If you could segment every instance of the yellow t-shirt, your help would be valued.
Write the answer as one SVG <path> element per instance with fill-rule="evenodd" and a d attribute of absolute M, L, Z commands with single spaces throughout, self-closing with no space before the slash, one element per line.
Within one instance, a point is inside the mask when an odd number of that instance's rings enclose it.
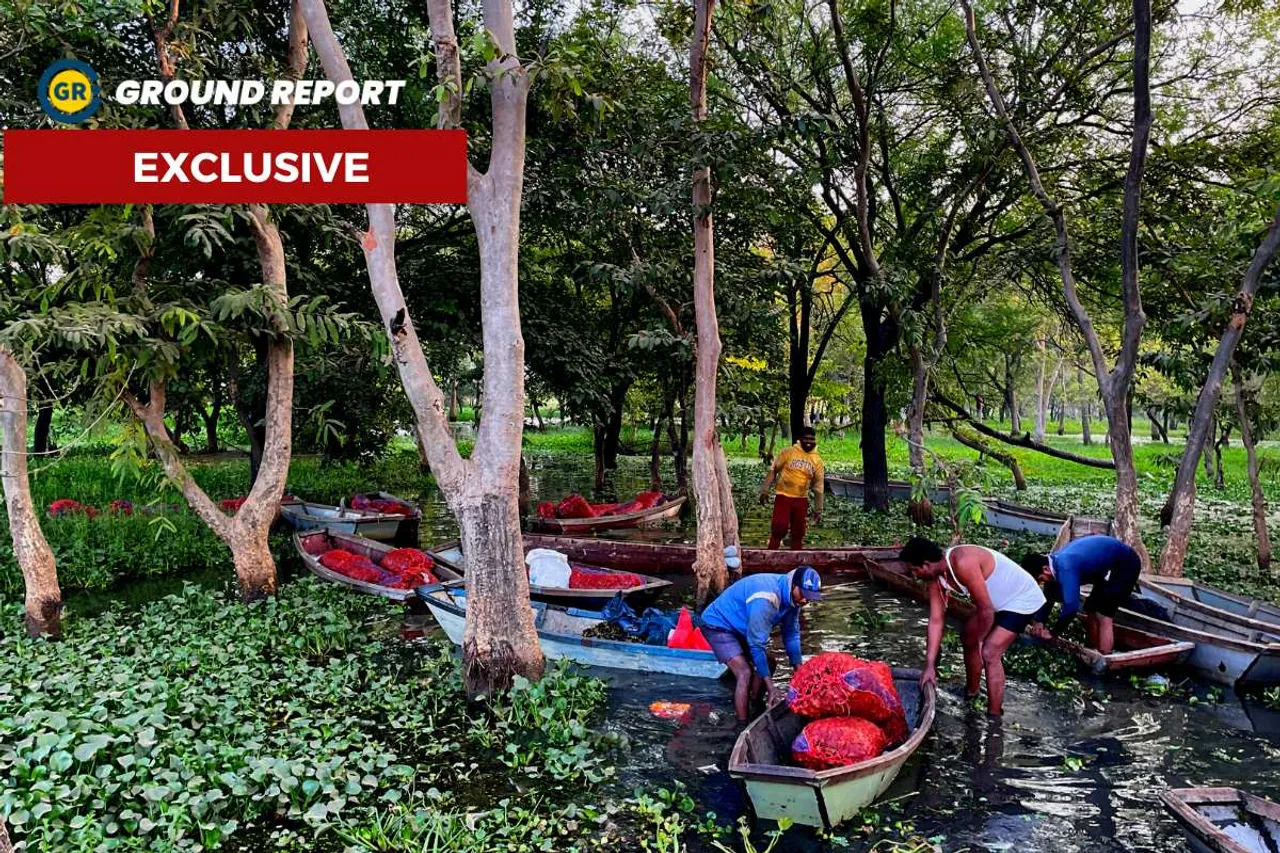
<path fill-rule="evenodd" d="M 820 490 L 823 486 L 824 468 L 821 458 L 816 451 L 806 453 L 797 443 L 781 451 L 774 461 L 773 470 L 778 473 L 776 488 L 778 494 L 794 498 L 806 498 L 812 485 Z"/>

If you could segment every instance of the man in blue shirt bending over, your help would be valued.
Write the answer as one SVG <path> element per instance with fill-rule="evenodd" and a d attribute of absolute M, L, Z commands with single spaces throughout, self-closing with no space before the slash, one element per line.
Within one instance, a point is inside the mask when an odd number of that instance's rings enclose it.
<path fill-rule="evenodd" d="M 1125 604 L 1136 587 L 1141 569 L 1141 561 L 1135 550 L 1121 540 L 1106 535 L 1090 535 L 1074 541 L 1052 554 L 1029 554 L 1020 562 L 1023 568 L 1043 583 L 1047 603 L 1036 616 L 1036 623 L 1046 623 L 1055 600 L 1062 602 L 1059 617 L 1049 633 L 1058 636 L 1081 609 L 1081 585 L 1092 584 L 1092 591 L 1084 607 L 1090 645 L 1103 654 L 1110 654 L 1114 646 L 1114 615 Z M 1033 626 L 1032 635 L 1045 635 L 1041 625 L 1038 631 Z"/>
<path fill-rule="evenodd" d="M 734 582 L 702 612 L 702 632 L 720 662 L 726 664 L 736 678 L 734 701 L 737 718 L 741 723 L 747 721 L 749 700 L 764 686 L 766 702 L 774 698 L 770 664 L 766 647 L 774 627 L 781 625 L 781 636 L 791 664 L 796 667 L 801 661 L 799 612 L 810 601 L 821 600 L 821 580 L 816 570 L 808 566 L 802 566 L 786 574 L 755 574 Z"/>

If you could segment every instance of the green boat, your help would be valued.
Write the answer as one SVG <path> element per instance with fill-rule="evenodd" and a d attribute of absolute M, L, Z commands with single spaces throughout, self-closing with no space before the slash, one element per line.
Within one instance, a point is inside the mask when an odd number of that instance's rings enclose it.
<path fill-rule="evenodd" d="M 750 724 L 739 737 L 732 752 L 729 767 L 730 775 L 743 781 L 757 817 L 772 820 L 790 819 L 795 823 L 829 829 L 851 817 L 882 795 L 930 732 L 935 714 L 936 692 L 932 684 L 921 690 L 918 670 L 894 668 L 894 678 L 912 732 L 900 746 L 870 760 L 845 767 L 817 771 L 797 766 L 791 759 L 791 745 L 807 721 L 791 712 L 785 701 L 776 704 Z"/>

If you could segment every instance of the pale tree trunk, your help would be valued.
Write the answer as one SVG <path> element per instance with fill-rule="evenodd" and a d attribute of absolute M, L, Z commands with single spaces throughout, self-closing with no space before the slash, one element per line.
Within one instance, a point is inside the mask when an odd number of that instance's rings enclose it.
<path fill-rule="evenodd" d="M 1080 413 L 1082 428 L 1082 443 L 1087 446 L 1092 444 L 1092 409 L 1090 400 L 1091 394 L 1085 389 L 1084 372 L 1082 365 L 1077 365 L 1077 376 L 1078 388 L 1081 395 L 1081 404 Z"/>
<path fill-rule="evenodd" d="M 1271 548 L 1267 518 L 1267 505 L 1260 481 L 1258 459 L 1252 425 L 1248 409 L 1244 384 L 1239 366 L 1233 362 L 1232 369 L 1233 379 L 1235 386 L 1235 406 L 1241 434 L 1241 440 L 1246 452 L 1247 468 L 1251 491 L 1251 499 L 1258 567 L 1265 572 L 1269 571 L 1271 566 Z"/>
<path fill-rule="evenodd" d="M 927 385 L 928 369 L 919 345 L 912 343 L 909 347 L 909 358 L 912 374 L 912 396 L 908 411 L 908 440 L 909 464 L 913 472 L 922 475 L 925 467 L 924 454 L 924 426 L 927 403 Z"/>
<path fill-rule="evenodd" d="M 0 347 L 0 470 L 15 558 L 22 572 L 25 591 L 25 625 L 29 636 L 60 637 L 63 602 L 57 576 L 55 558 L 43 534 L 31 494 L 28 473 L 27 434 L 28 402 L 25 370 L 8 351 Z"/>
<path fill-rule="evenodd" d="M 1227 370 L 1244 331 L 1262 275 L 1280 246 L 1280 206 L 1254 254 L 1233 304 L 1232 313 L 1223 332 L 1190 420 L 1186 442 L 1167 505 L 1171 509 L 1169 531 L 1161 558 L 1160 573 L 1175 576 L 1183 575 L 1188 539 L 1194 511 L 1196 462 L 1205 447 Z"/>
<path fill-rule="evenodd" d="M 481 695 L 510 685 L 516 675 L 539 679 L 544 665 L 530 610 L 518 505 L 520 452 L 524 410 L 524 349 L 518 303 L 518 244 L 525 157 L 525 112 L 530 78 L 517 57 L 510 0 L 484 0 L 484 24 L 500 51 L 489 64 L 492 129 L 490 163 L 485 174 L 468 165 L 468 207 L 476 232 L 480 256 L 480 290 L 484 368 L 482 394 L 485 409 L 470 459 L 462 460 L 449 429 L 443 393 L 433 377 L 406 306 L 395 263 L 396 218 L 393 204 L 367 203 L 370 226 L 363 243 L 372 291 L 390 337 L 394 356 L 439 485 L 459 523 L 467 568 L 468 603 L 463 641 L 464 683 L 470 695 Z M 428 10 L 439 79 L 446 95 L 440 106 L 440 127 L 456 127 L 460 119 L 462 83 L 451 4 L 446 0 L 428 0 Z M 334 33 L 323 0 L 299 0 L 327 77 L 336 84 L 354 79 L 342 47 Z M 355 104 L 338 107 L 344 129 L 368 129 L 362 106 Z"/>
<path fill-rule="evenodd" d="M 1120 350 L 1113 369 L 1109 369 L 1105 351 L 1088 312 L 1080 300 L 1072 266 L 1070 237 L 1065 211 L 1045 190 L 1034 156 L 1023 139 L 1003 100 L 979 43 L 971 0 L 961 0 L 967 40 L 991 105 L 1005 127 L 1011 144 L 1019 154 L 1032 191 L 1056 229 L 1055 258 L 1063 285 L 1065 299 L 1089 349 L 1108 422 L 1108 440 L 1116 470 L 1115 529 L 1118 536 L 1138 551 L 1144 570 L 1149 570 L 1150 559 L 1140 534 L 1137 479 L 1132 450 L 1128 400 L 1133 384 L 1139 345 L 1146 318 L 1142 307 L 1138 263 L 1138 237 L 1141 191 L 1151 127 L 1149 64 L 1151 29 L 1150 0 L 1133 0 L 1134 44 L 1132 66 L 1133 70 L 1134 116 L 1129 164 L 1124 183 L 1122 212 L 1121 249 L 1123 318 Z"/>
<path fill-rule="evenodd" d="M 1046 387 L 1047 355 L 1045 338 L 1039 337 L 1036 342 L 1039 358 L 1037 374 L 1036 397 L 1036 407 L 1034 427 L 1034 440 L 1038 443 L 1043 443 L 1045 439 L 1046 427 L 1046 412 L 1047 398 Z M 1052 381 L 1048 388 L 1052 388 Z"/>
<path fill-rule="evenodd" d="M 261 349 L 265 354 L 268 379 L 261 462 L 245 502 L 233 516 L 226 516 L 189 474 L 165 426 L 166 379 L 154 379 L 149 385 L 149 398 L 145 404 L 129 391 L 123 396 L 144 427 L 168 475 L 192 509 L 231 550 L 241 599 L 247 602 L 276 594 L 276 567 L 269 546 L 269 530 L 278 513 L 287 478 L 291 455 L 294 350 L 285 328 L 274 328 Z M 282 310 L 288 305 L 286 260 L 280 234 L 265 205 L 253 204 L 247 208 L 264 286 L 271 290 Z M 287 73 L 297 80 L 305 70 L 307 58 L 307 30 L 296 3 L 290 9 Z M 133 271 L 134 292 L 145 293 L 154 251 L 155 229 L 150 207 L 143 207 L 143 229 L 148 238 Z M 172 0 L 168 21 L 162 29 L 153 27 L 157 56 L 163 74 L 173 77 L 173 66 L 167 51 L 167 39 L 177 19 L 178 1 Z M 287 129 L 295 105 L 290 101 L 276 107 L 273 128 Z M 188 127 L 180 104 L 173 106 L 173 114 L 180 129 Z"/>
<path fill-rule="evenodd" d="M 694 567 L 697 585 L 696 600 L 700 609 L 728 584 L 724 547 L 737 544 L 736 515 L 724 456 L 716 427 L 716 386 L 721 345 L 714 295 L 714 234 L 710 167 L 701 166 L 693 172 L 694 300 L 696 324 L 693 468 L 697 526 L 697 551 Z M 700 125 L 706 118 L 706 66 L 715 0 L 695 0 L 695 20 L 690 59 L 691 102 L 694 121 Z"/>

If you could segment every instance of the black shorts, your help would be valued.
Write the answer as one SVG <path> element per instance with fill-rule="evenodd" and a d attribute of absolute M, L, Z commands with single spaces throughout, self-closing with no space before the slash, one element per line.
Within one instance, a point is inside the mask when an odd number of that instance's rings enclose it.
<path fill-rule="evenodd" d="M 1120 563 L 1112 566 L 1105 580 L 1094 584 L 1091 592 L 1083 607 L 1084 612 L 1109 617 L 1114 617 L 1118 609 L 1124 606 L 1136 587 L 1141 569 L 1140 560 L 1135 556 L 1133 560 Z"/>
<path fill-rule="evenodd" d="M 1010 611 L 996 611 L 993 625 L 1006 629 L 1015 634 L 1021 634 L 1032 622 L 1036 614 L 1023 614 Z"/>

